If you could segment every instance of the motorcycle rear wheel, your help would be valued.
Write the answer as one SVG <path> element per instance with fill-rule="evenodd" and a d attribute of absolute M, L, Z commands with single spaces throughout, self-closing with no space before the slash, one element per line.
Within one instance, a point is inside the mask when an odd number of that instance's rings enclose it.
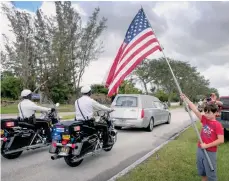
<path fill-rule="evenodd" d="M 2 156 L 7 159 L 15 159 L 19 157 L 23 152 L 24 151 L 20 151 L 15 153 L 9 154 L 7 154 L 1 153 Z"/>
<path fill-rule="evenodd" d="M 73 162 L 72 159 L 73 155 L 69 155 L 65 157 L 64 158 L 64 159 L 67 165 L 69 165 L 71 167 L 76 167 L 80 165 L 83 161 L 83 159 L 80 160 L 76 162 Z"/>

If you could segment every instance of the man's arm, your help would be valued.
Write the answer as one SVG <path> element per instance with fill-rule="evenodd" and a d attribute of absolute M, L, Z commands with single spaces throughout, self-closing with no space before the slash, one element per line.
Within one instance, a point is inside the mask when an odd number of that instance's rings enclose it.
<path fill-rule="evenodd" d="M 222 104 L 224 103 L 220 101 L 216 101 L 215 103 L 220 106 L 224 105 Z"/>
<path fill-rule="evenodd" d="M 110 111 L 113 109 L 109 108 L 108 107 L 101 104 L 94 100 L 92 100 L 92 104 L 93 108 L 97 110 Z"/>
<path fill-rule="evenodd" d="M 51 108 L 48 108 L 36 105 L 36 104 L 31 101 L 31 106 L 30 104 L 31 109 L 37 111 L 46 112 L 51 111 Z"/>

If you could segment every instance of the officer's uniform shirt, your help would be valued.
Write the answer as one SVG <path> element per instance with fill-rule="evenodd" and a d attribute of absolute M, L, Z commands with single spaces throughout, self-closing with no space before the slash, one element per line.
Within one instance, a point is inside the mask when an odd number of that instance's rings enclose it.
<path fill-rule="evenodd" d="M 112 110 L 112 109 L 105 106 L 99 103 L 88 96 L 86 95 L 85 95 L 78 99 L 78 105 L 77 103 L 77 99 L 75 102 L 76 119 L 77 120 L 85 120 L 89 119 L 93 118 L 93 114 L 95 110 L 99 110 L 108 111 Z M 79 109 L 80 106 L 80 108 L 82 112 L 82 115 Z M 79 103 L 79 107 L 78 106 Z M 84 118 L 85 116 L 85 119 Z"/>
<path fill-rule="evenodd" d="M 51 110 L 51 108 L 42 107 L 35 104 L 35 103 L 28 99 L 25 99 L 18 104 L 19 117 L 22 119 L 31 117 L 34 113 L 35 115 L 35 111 L 38 111 L 47 112 Z"/>

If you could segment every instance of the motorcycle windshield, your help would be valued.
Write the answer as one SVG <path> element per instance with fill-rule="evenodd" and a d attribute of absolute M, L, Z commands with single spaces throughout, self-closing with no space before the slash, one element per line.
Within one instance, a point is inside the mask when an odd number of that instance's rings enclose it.
<path fill-rule="evenodd" d="M 39 105 L 43 107 L 50 108 L 55 108 L 56 110 L 56 106 L 49 95 L 43 92 L 38 93 L 40 94 L 32 94 L 32 98 L 34 102 L 35 102 Z M 40 112 L 40 118 L 44 118 L 48 115 L 47 114 L 46 112 Z"/>
<path fill-rule="evenodd" d="M 56 107 L 54 103 L 50 97 L 51 96 L 49 96 L 45 93 L 41 92 L 38 94 L 32 94 L 32 97 L 33 101 L 37 102 L 40 106 L 50 108 L 54 108 Z"/>

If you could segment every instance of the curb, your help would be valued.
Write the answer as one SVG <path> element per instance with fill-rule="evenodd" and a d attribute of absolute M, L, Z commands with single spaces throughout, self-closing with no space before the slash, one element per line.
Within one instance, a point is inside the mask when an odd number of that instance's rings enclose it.
<path fill-rule="evenodd" d="M 188 128 L 192 126 L 192 124 L 189 124 L 189 125 L 179 132 L 177 133 L 166 141 L 148 153 L 144 156 L 139 159 L 129 166 L 125 168 L 125 169 L 118 173 L 108 180 L 106 181 L 114 181 L 121 177 L 125 175 L 133 169 L 143 162 L 151 156 L 157 151 L 163 147 L 167 144 L 172 140 L 173 140 L 177 137 L 182 133 L 188 129 Z"/>

